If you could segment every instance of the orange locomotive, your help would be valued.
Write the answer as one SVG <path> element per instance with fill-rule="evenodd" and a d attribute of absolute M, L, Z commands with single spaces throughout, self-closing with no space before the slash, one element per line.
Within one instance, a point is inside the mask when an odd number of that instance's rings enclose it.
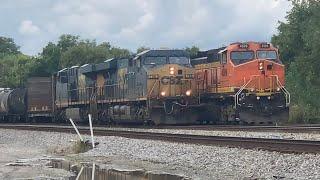
<path fill-rule="evenodd" d="M 196 69 L 196 77 L 201 93 L 201 102 L 207 104 L 207 108 L 205 113 L 203 119 L 210 119 L 216 122 L 239 122 L 247 124 L 273 124 L 288 119 L 288 107 L 290 103 L 290 95 L 284 86 L 285 82 L 285 67 L 279 59 L 278 50 L 269 43 L 249 42 L 244 43 L 233 43 L 226 47 L 197 53 L 199 54 L 191 60 Z"/>

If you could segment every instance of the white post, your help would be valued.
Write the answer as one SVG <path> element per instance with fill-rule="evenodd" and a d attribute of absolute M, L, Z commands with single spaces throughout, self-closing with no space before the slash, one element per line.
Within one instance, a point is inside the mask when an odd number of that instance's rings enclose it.
<path fill-rule="evenodd" d="M 76 178 L 76 180 L 79 180 L 80 177 L 84 168 L 82 165 L 81 168 Z"/>
<path fill-rule="evenodd" d="M 82 137 L 74 123 L 72 119 L 70 117 L 69 119 L 70 121 L 75 130 L 79 137 L 82 143 L 83 142 L 84 142 L 83 138 Z"/>
<path fill-rule="evenodd" d="M 96 179 L 95 178 L 95 163 L 93 163 L 92 174 L 92 180 Z"/>
<path fill-rule="evenodd" d="M 92 120 L 91 116 L 92 118 L 91 114 L 88 114 L 89 120 L 90 129 L 91 135 L 92 147 L 95 148 L 94 140 L 93 133 Z"/>

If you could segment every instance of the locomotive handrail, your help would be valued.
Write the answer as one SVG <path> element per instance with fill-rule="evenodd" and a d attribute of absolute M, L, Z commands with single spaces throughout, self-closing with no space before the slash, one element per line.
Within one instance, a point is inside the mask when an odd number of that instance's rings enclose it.
<path fill-rule="evenodd" d="M 161 81 L 159 80 L 155 80 L 151 89 L 149 93 L 148 92 L 148 97 L 150 97 L 152 92 L 153 92 L 155 85 L 158 81 Z"/>
<path fill-rule="evenodd" d="M 284 87 L 279 79 L 278 75 L 270 75 L 276 77 L 277 83 L 277 84 L 283 92 L 285 94 L 286 102 L 286 107 L 288 107 L 290 105 L 291 101 L 291 96 L 288 90 Z"/>
<path fill-rule="evenodd" d="M 238 104 L 239 106 L 239 99 L 238 98 L 240 94 L 244 89 L 245 88 L 247 87 L 249 83 L 253 80 L 253 77 L 259 77 L 259 75 L 252 75 L 250 78 L 250 79 L 247 83 L 242 86 L 241 87 L 237 93 L 235 95 L 235 108 L 236 108 Z"/>
<path fill-rule="evenodd" d="M 150 98 L 151 94 L 153 91 L 156 83 L 160 81 L 161 80 L 155 80 L 155 81 L 149 93 L 148 94 L 147 98 L 148 106 L 149 108 L 150 104 Z"/>

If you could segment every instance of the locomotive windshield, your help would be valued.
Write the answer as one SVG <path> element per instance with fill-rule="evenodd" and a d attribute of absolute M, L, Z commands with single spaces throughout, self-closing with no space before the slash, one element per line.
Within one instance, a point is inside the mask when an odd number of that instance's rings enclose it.
<path fill-rule="evenodd" d="M 233 51 L 235 52 L 231 52 L 231 58 L 232 62 L 236 65 L 244 63 L 249 61 L 253 59 L 254 59 L 254 52 L 252 51 Z"/>
<path fill-rule="evenodd" d="M 144 64 L 149 65 L 163 65 L 167 63 L 166 61 L 168 61 L 165 59 L 168 59 L 164 56 L 149 56 L 145 58 L 144 63 Z"/>
<path fill-rule="evenodd" d="M 277 55 L 276 51 L 257 51 L 257 58 L 262 59 L 268 59 L 275 60 L 277 59 Z"/>
<path fill-rule="evenodd" d="M 190 61 L 188 57 L 169 57 L 169 63 L 172 64 L 177 64 L 186 65 L 190 64 Z"/>

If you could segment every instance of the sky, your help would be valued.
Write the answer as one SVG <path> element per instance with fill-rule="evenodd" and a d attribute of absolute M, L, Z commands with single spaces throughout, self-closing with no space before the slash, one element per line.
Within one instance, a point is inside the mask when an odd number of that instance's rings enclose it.
<path fill-rule="evenodd" d="M 59 35 L 66 34 L 80 35 L 83 39 L 95 39 L 98 43 L 107 41 L 115 46 L 125 48 L 135 52 L 138 47 L 143 46 L 154 48 L 185 48 L 193 45 L 197 46 L 202 50 L 219 47 L 233 42 L 244 41 L 264 41 L 269 42 L 273 34 L 277 33 L 277 27 L 280 21 L 285 21 L 285 16 L 291 8 L 291 3 L 285 0 L 174 0 L 0 0 L 0 36 L 12 37 L 20 47 L 22 52 L 29 55 L 35 55 L 41 52 L 42 48 L 49 42 L 57 42 Z"/>

